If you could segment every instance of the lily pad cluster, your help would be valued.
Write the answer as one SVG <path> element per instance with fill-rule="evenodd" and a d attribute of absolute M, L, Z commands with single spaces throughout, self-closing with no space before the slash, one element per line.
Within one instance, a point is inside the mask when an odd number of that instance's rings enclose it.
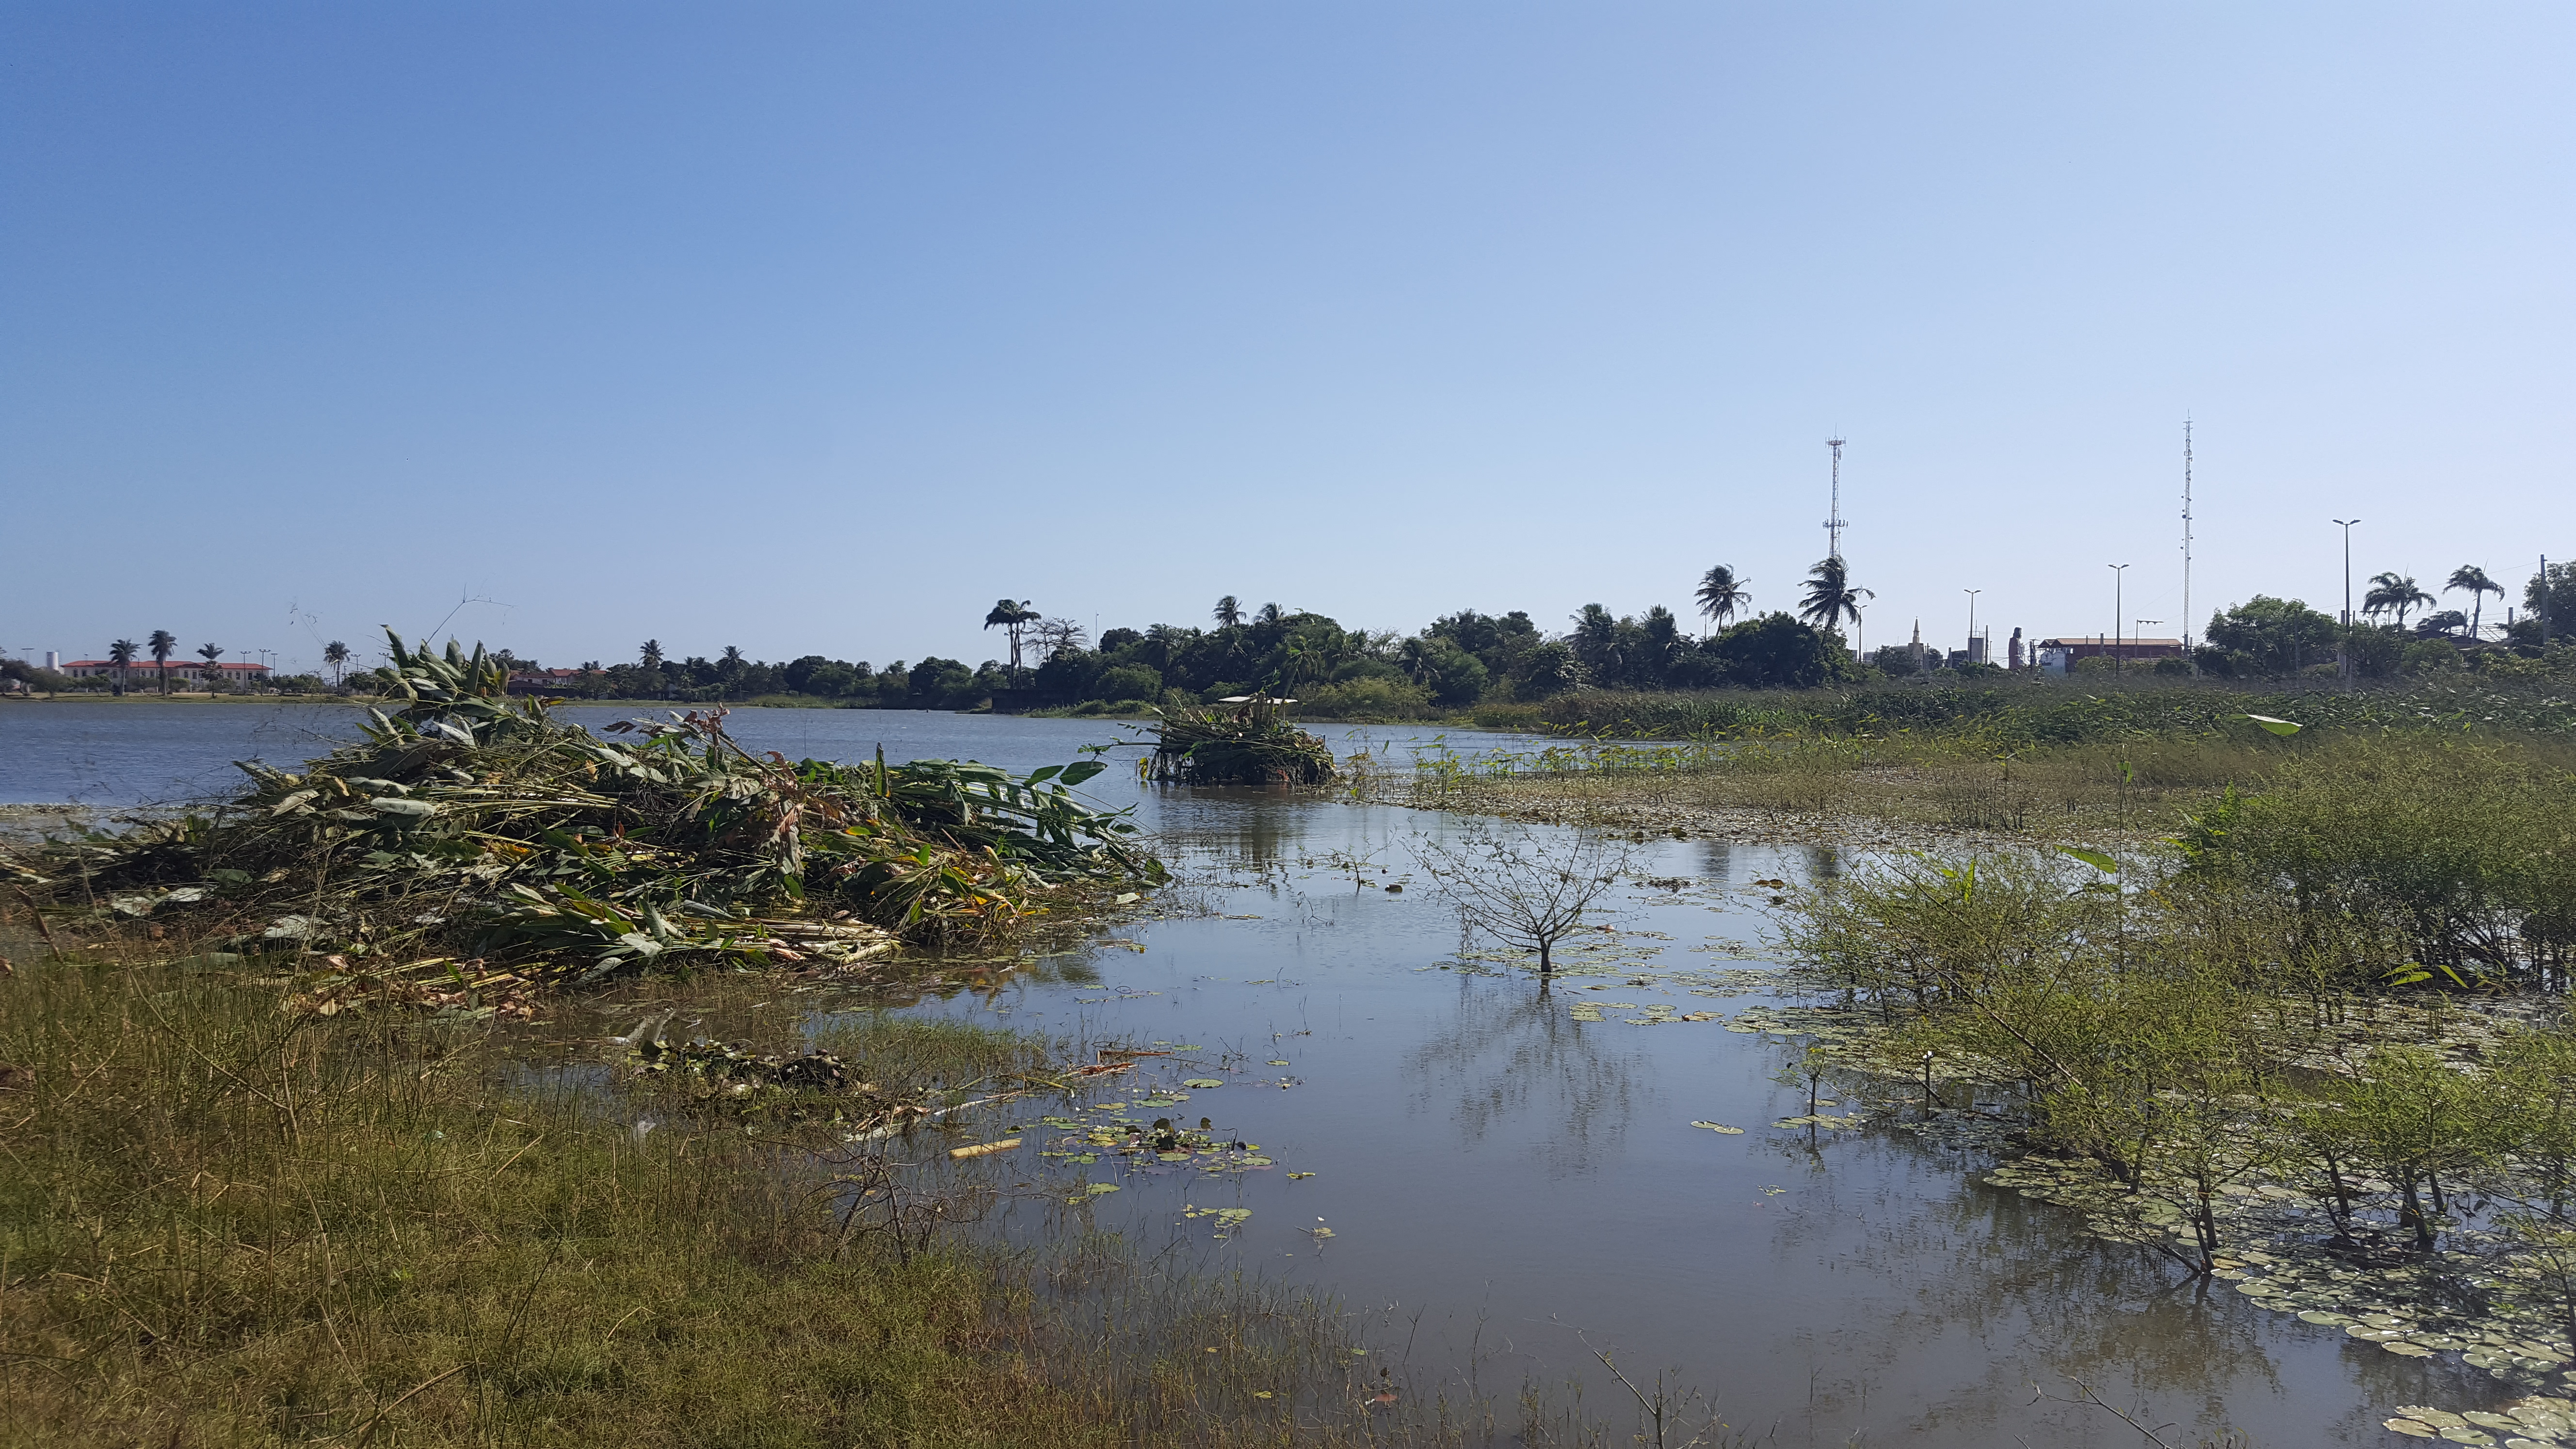
<path fill-rule="evenodd" d="M 2560 1397 L 2533 1395 L 2496 1410 L 2455 1413 L 2428 1406 L 2400 1405 L 2395 1415 L 2383 1421 L 2384 1427 L 2406 1437 L 2475 1445 L 2503 1445 L 2510 1449 L 2547 1449 L 2576 1442 L 2576 1400 Z"/>
<path fill-rule="evenodd" d="M 1056 1132 L 1040 1155 L 1077 1166 L 1090 1166 L 1108 1160 L 1121 1162 L 1131 1171 L 1155 1173 L 1184 1169 L 1212 1177 L 1271 1168 L 1276 1164 L 1257 1145 L 1219 1131 L 1211 1119 L 1203 1116 L 1194 1127 L 1166 1112 L 1190 1099 L 1188 1091 L 1137 1083 L 1121 1097 L 1100 1101 L 1087 1107 L 1042 1116 L 1035 1125 Z"/>

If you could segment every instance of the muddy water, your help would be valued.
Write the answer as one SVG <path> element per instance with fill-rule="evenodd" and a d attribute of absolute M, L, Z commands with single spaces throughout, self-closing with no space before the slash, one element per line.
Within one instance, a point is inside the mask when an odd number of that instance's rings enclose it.
<path fill-rule="evenodd" d="M 1771 1126 L 1806 1109 L 1804 1092 L 1772 1081 L 1795 1044 L 1716 1021 L 1655 1020 L 1777 1003 L 1763 970 L 1765 879 L 1801 879 L 1844 864 L 1833 852 L 1744 841 L 1653 841 L 1635 875 L 1688 884 L 1622 886 L 1611 922 L 1546 989 L 1510 964 L 1465 957 L 1454 918 L 1408 863 L 1407 838 L 1462 828 L 1448 817 L 1322 800 L 1148 789 L 1113 769 L 1092 793 L 1136 806 L 1186 880 L 1085 949 L 985 991 L 904 1009 L 1169 1048 L 1135 1078 L 1164 1092 L 1147 1108 L 1105 1085 L 1090 1104 L 1213 1126 L 1269 1161 L 1235 1173 L 1041 1156 L 1073 1135 L 1005 1107 L 981 1128 L 1022 1128 L 1023 1148 L 976 1165 L 1026 1194 L 985 1230 L 1028 1235 L 1088 1223 L 1202 1268 L 1241 1267 L 1330 1292 L 1369 1322 L 1373 1348 L 1417 1394 L 1475 1377 L 1486 1391 L 1579 1379 L 1587 1408 L 1623 1425 L 1619 1391 L 1589 1355 L 1716 1396 L 1730 1421 L 1795 1445 L 2133 1445 L 2144 1441 L 2104 1411 L 2033 1401 L 2033 1385 L 2066 1397 L 2080 1379 L 2179 1445 L 2233 1426 L 2266 1446 L 2396 1442 L 2378 1422 L 2405 1402 L 2466 1410 L 2502 1400 L 2501 1387 L 2449 1360 L 2406 1360 L 2083 1235 L 2075 1215 L 1978 1182 L 1991 1157 L 1894 1124 L 1841 1133 Z M 37 707 L 0 710 L 0 801 L 80 797 L 111 805 L 177 794 L 170 782 L 219 781 L 246 744 L 288 761 L 347 723 L 338 711 L 121 705 L 48 721 Z M 1028 769 L 1116 733 L 1099 723 L 838 711 L 741 711 L 734 727 L 752 747 L 831 757 L 948 755 Z"/>

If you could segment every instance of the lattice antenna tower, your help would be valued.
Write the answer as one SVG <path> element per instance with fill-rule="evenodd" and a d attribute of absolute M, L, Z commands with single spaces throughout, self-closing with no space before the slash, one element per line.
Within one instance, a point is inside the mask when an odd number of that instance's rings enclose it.
<path fill-rule="evenodd" d="M 2191 567 L 2193 555 L 2193 475 L 2192 420 L 2186 415 L 2183 456 L 2182 527 L 2182 549 L 2183 576 L 2181 625 L 2183 646 L 2186 658 L 2191 657 L 2191 624 L 2193 617 L 2190 602 Z"/>
<path fill-rule="evenodd" d="M 1836 438 L 1828 440 L 1832 461 L 1832 485 L 1830 516 L 1823 525 L 1829 535 L 1829 558 L 1840 561 L 1840 538 L 1846 524 L 1839 511 L 1839 477 L 1841 454 L 1846 440 Z"/>

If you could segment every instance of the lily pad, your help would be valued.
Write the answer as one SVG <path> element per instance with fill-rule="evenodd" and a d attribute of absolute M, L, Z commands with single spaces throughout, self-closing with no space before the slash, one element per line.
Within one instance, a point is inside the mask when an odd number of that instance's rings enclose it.
<path fill-rule="evenodd" d="M 1181 1084 L 1183 1087 L 1198 1090 L 1220 1088 L 1226 1084 L 1220 1079 L 1202 1077 L 1198 1078 L 1184 1079 Z"/>
<path fill-rule="evenodd" d="M 1721 1124 L 1713 1121 L 1695 1120 L 1690 1125 L 1725 1135 L 1744 1135 L 1745 1129 Z"/>
<path fill-rule="evenodd" d="M 2410 1418 L 2393 1417 L 2383 1421 L 2384 1427 L 2399 1434 L 2422 1439 L 2433 1439 L 2439 1437 L 2437 1432 L 2432 1426 Z"/>

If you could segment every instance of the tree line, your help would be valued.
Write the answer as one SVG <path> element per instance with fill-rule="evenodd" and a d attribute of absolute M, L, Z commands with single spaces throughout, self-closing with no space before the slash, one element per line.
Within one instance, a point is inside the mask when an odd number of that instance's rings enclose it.
<path fill-rule="evenodd" d="M 1693 590 L 1694 622 L 1661 605 L 1627 616 L 1589 603 L 1552 631 L 1524 611 L 1457 610 L 1413 634 L 1346 627 L 1329 615 L 1221 597 L 1205 623 L 1108 628 L 1096 640 L 1074 619 L 1047 616 L 1028 600 L 1000 599 L 982 622 L 1001 633 L 1005 657 L 974 665 L 938 655 L 880 666 L 815 654 L 775 663 L 751 659 L 739 648 L 675 659 L 649 638 L 631 663 L 584 662 L 572 675 L 541 676 L 536 659 L 495 651 L 527 688 L 567 698 L 723 701 L 787 695 L 862 707 L 931 709 L 1054 708 L 1099 713 L 1186 698 L 1202 702 L 1256 693 L 1296 697 L 1323 713 L 1406 716 L 1504 701 L 1538 701 L 1576 690 L 1801 689 L 1907 675 L 1925 663 L 1946 674 L 2001 673 L 1993 664 L 1954 665 L 1894 644 L 1857 659 L 1843 634 L 1875 595 L 1853 582 L 1843 558 L 1826 557 L 1799 582 L 1793 610 L 1755 611 L 1752 581 L 1722 563 L 1705 571 Z M 2300 600 L 2261 595 L 2214 612 L 2193 659 L 2159 661 L 2158 670 L 2247 679 L 2330 671 L 2340 649 L 2364 678 L 2457 668 L 2491 656 L 2536 655 L 2576 617 L 2576 566 L 2553 564 L 2525 585 L 2522 616 L 2501 632 L 2483 626 L 2484 597 L 2506 592 L 2475 565 L 2453 571 L 2442 593 L 2467 593 L 2469 610 L 2431 611 L 2439 600 L 2403 573 L 2374 575 L 2353 629 Z M 349 671 L 350 649 L 334 640 L 323 653 L 332 676 L 273 680 L 275 688 L 373 692 L 385 683 L 378 670 Z M 45 689 L 122 688 L 122 681 L 68 681 L 8 660 L 0 672 Z M 119 639 L 108 656 L 122 663 L 175 653 L 177 636 L 157 629 L 143 646 Z M 210 644 L 197 651 L 211 662 L 224 652 Z"/>

